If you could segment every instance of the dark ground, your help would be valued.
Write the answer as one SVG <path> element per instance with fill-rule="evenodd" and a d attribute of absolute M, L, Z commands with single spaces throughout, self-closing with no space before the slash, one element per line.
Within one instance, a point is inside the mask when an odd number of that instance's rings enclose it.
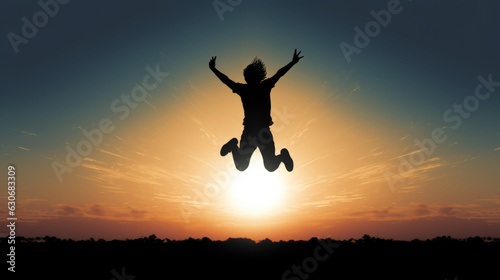
<path fill-rule="evenodd" d="M 312 238 L 308 241 L 288 241 L 272 242 L 267 239 L 257 243 L 249 239 L 229 239 L 225 241 L 212 241 L 208 238 L 177 241 L 159 239 L 155 235 L 145 238 L 121 241 L 88 240 L 84 241 L 61 240 L 54 237 L 34 238 L 27 239 L 18 237 L 16 241 L 16 273 L 7 272 L 6 255 L 8 245 L 5 238 L 1 238 L 2 258 L 5 271 L 9 277 L 1 279 L 112 279 L 120 280 L 163 279 L 286 279 L 294 280 L 307 279 L 437 279 L 441 280 L 490 279 L 500 279 L 500 239 L 482 238 L 477 237 L 459 240 L 448 237 L 438 237 L 431 240 L 398 241 L 375 238 L 365 235 L 362 239 L 337 241 Z"/>

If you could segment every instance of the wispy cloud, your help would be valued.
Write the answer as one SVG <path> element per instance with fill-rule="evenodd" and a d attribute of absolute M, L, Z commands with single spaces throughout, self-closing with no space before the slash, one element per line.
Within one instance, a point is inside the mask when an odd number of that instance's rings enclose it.
<path fill-rule="evenodd" d="M 37 136 L 37 134 L 36 133 L 32 133 L 24 131 L 19 131 L 22 133 L 32 136 Z"/>
<path fill-rule="evenodd" d="M 484 220 L 488 222 L 500 222 L 500 209 L 492 209 L 487 207 L 483 204 L 443 204 L 409 203 L 408 204 L 395 206 L 395 205 L 388 206 L 381 208 L 376 208 L 369 206 L 366 207 L 362 210 L 356 211 L 339 216 L 336 218 L 343 219 L 363 219 L 369 221 L 395 221 L 410 220 L 424 218 L 449 217 L 455 217 L 465 219 L 477 219 Z"/>

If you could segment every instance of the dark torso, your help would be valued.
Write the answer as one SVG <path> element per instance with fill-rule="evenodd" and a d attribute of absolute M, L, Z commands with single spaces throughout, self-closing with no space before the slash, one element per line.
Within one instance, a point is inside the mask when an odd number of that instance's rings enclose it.
<path fill-rule="evenodd" d="M 271 100 L 270 96 L 272 85 L 266 80 L 261 83 L 256 85 L 246 84 L 239 84 L 238 88 L 236 92 L 241 98 L 244 110 L 245 119 L 243 124 L 246 126 L 257 126 L 262 127 L 269 126 L 273 124 L 271 116 Z"/>

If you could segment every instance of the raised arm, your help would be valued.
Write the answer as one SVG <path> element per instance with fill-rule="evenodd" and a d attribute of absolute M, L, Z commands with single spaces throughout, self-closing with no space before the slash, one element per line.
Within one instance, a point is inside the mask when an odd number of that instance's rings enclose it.
<path fill-rule="evenodd" d="M 297 54 L 297 50 L 295 49 L 292 61 L 288 64 L 282 68 L 278 70 L 276 74 L 272 77 L 269 79 L 274 83 L 275 83 L 293 67 L 303 56 L 300 56 L 301 51 L 300 50 Z"/>
<path fill-rule="evenodd" d="M 215 64 L 216 56 L 214 57 L 212 57 L 209 63 L 209 67 L 220 80 L 230 88 L 233 90 L 235 89 L 236 83 L 230 79 L 224 74 L 218 70 L 216 69 Z"/>

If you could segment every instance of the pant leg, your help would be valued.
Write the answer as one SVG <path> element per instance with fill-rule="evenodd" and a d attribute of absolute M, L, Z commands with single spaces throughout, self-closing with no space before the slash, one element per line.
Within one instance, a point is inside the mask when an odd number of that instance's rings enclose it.
<path fill-rule="evenodd" d="M 275 155 L 275 145 L 274 141 L 273 136 L 268 126 L 260 129 L 257 136 L 259 145 L 258 146 L 264 161 L 264 165 L 267 170 L 271 172 L 275 171 L 279 166 L 281 162 L 281 155 Z"/>
<path fill-rule="evenodd" d="M 249 165 L 251 157 L 258 145 L 257 138 L 249 129 L 245 128 L 242 134 L 240 141 L 240 147 L 236 147 L 232 152 L 234 162 L 236 167 L 239 171 L 243 171 L 247 169 Z"/>

